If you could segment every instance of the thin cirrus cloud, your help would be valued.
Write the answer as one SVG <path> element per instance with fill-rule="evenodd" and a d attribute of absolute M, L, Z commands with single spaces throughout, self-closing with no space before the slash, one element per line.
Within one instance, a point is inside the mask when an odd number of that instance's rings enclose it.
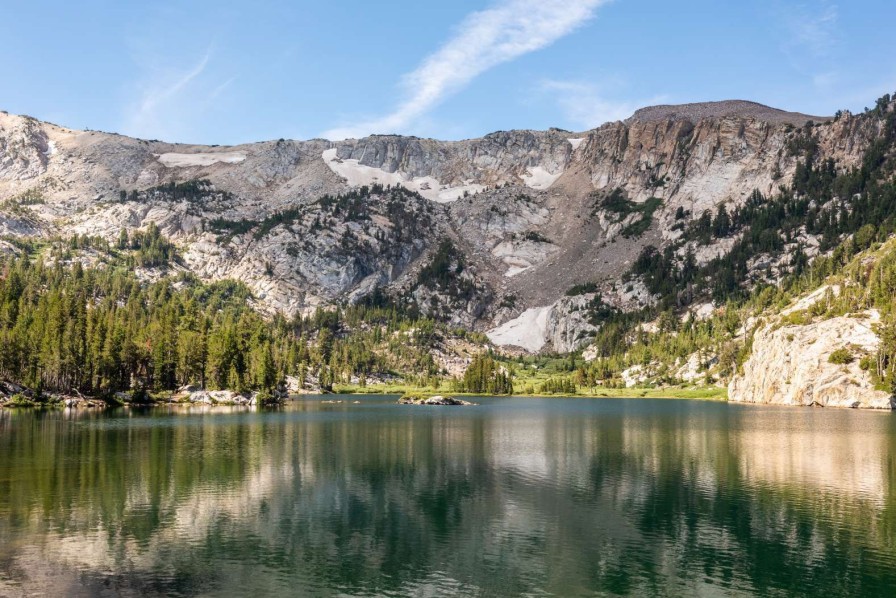
<path fill-rule="evenodd" d="M 410 97 L 386 115 L 325 131 L 322 136 L 332 139 L 356 138 L 375 133 L 390 133 L 403 132 L 450 95 L 459 91 L 480 75 L 492 68 L 548 46 L 576 29 L 593 17 L 597 8 L 610 0 L 505 0 L 490 8 L 472 13 L 465 18 L 454 36 L 438 50 L 423 61 L 418 68 L 403 78 L 403 85 Z"/>
<path fill-rule="evenodd" d="M 787 18 L 788 27 L 792 37 L 786 44 L 791 49 L 798 47 L 813 57 L 821 57 L 830 53 L 837 40 L 838 6 L 824 1 L 814 7 L 809 7 L 802 5 L 791 11 Z"/>
<path fill-rule="evenodd" d="M 540 83 L 540 91 L 552 95 L 567 122 L 578 130 L 585 130 L 597 127 L 605 123 L 623 120 L 629 117 L 639 108 L 659 104 L 667 101 L 668 97 L 660 95 L 636 101 L 627 100 L 619 101 L 607 99 L 602 87 L 586 81 L 567 81 L 547 80 Z"/>
<path fill-rule="evenodd" d="M 182 68 L 174 68 L 169 65 L 148 67 L 135 87 L 139 90 L 137 97 L 128 105 L 124 117 L 123 132 L 136 137 L 180 137 L 185 135 L 192 117 L 224 93 L 236 78 L 230 77 L 222 82 L 208 75 L 207 71 L 213 57 L 213 50 L 210 46 L 193 64 Z"/>
<path fill-rule="evenodd" d="M 781 50 L 793 68 L 811 78 L 817 88 L 827 88 L 837 77 L 837 73 L 826 66 L 831 61 L 827 60 L 833 53 L 839 41 L 838 25 L 839 13 L 837 5 L 827 0 L 816 0 L 809 3 L 779 9 L 774 16 L 783 27 L 784 39 L 781 43 Z"/>

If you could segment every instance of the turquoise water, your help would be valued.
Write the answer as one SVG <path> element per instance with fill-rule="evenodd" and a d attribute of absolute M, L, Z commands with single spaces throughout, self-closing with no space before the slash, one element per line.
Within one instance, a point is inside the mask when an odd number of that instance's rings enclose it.
<path fill-rule="evenodd" d="M 216 409 L 79 412 L 0 411 L 0 596 L 38 595 L 215 596 L 447 596 L 891 596 L 896 595 L 896 418 L 887 413 L 755 407 L 680 400 L 482 399 L 477 407 L 398 406 L 392 398 L 346 398 L 343 404 L 324 404 L 321 397 L 308 397 L 276 411 Z"/>

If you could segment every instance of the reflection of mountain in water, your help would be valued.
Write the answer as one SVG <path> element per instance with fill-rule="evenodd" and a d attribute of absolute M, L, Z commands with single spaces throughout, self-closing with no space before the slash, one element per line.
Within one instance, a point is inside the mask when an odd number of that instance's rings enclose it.
<path fill-rule="evenodd" d="M 643 594 L 694 594 L 714 585 L 716 592 L 873 595 L 896 581 L 893 506 L 896 448 L 896 425 L 883 414 L 736 407 L 722 404 L 669 401 L 491 401 L 476 409 L 406 409 L 370 400 L 359 406 L 326 406 L 308 401 L 274 414 L 207 412 L 169 417 L 164 413 L 67 416 L 61 413 L 1 413 L 0 425 L 0 590 L 11 591 L 8 579 L 22 581 L 24 590 L 66 591 L 66 584 L 145 594 L 181 593 L 310 592 L 512 595 L 543 592 L 565 595 L 594 591 Z"/>

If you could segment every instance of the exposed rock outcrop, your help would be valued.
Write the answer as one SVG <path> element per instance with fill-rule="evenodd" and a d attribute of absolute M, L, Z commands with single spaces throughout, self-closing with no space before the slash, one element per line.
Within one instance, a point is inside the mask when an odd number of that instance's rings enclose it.
<path fill-rule="evenodd" d="M 878 314 L 871 312 L 858 317 L 837 317 L 801 325 L 776 326 L 767 324 L 755 333 L 751 356 L 745 364 L 742 373 L 733 378 L 729 386 L 729 400 L 735 402 L 806 406 L 892 409 L 895 400 L 890 394 L 875 389 L 868 373 L 860 368 L 860 357 L 875 353 L 880 341 L 873 328 Z M 837 351 L 842 355 L 840 359 L 830 357 Z"/>
<path fill-rule="evenodd" d="M 359 165 L 380 169 L 388 173 L 400 172 L 411 178 L 430 177 L 445 185 L 460 186 L 474 182 L 480 185 L 502 185 L 508 183 L 524 184 L 528 182 L 539 188 L 533 179 L 539 172 L 557 176 L 567 168 L 573 153 L 573 146 L 568 139 L 574 135 L 556 130 L 544 131 L 522 131 L 496 132 L 479 139 L 451 142 L 396 136 L 374 136 L 359 140 L 351 140 L 337 143 L 337 157 L 343 160 L 357 160 Z"/>
<path fill-rule="evenodd" d="M 592 339 L 597 329 L 588 319 L 590 314 L 589 305 L 595 299 L 594 295 L 589 294 L 572 297 L 564 297 L 555 304 L 549 315 L 546 330 L 546 338 L 555 352 L 566 353 L 576 351 L 587 345 Z"/>
<path fill-rule="evenodd" d="M 470 406 L 475 404 L 456 398 L 438 395 L 430 397 L 422 397 L 406 396 L 399 399 L 398 403 L 412 405 L 437 406 Z"/>
<path fill-rule="evenodd" d="M 237 392 L 229 390 L 208 390 L 195 386 L 184 386 L 171 396 L 170 402 L 175 403 L 194 405 L 248 406 L 262 406 L 282 403 L 288 396 L 287 386 L 282 386 L 271 394 L 255 392 Z"/>

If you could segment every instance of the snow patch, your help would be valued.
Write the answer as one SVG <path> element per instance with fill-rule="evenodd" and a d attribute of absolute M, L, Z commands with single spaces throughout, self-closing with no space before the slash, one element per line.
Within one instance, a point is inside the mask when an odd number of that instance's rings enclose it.
<path fill-rule="evenodd" d="M 378 168 L 361 165 L 357 159 L 339 159 L 337 148 L 332 148 L 323 152 L 322 157 L 324 161 L 331 170 L 346 180 L 349 186 L 356 187 L 377 184 L 399 186 L 418 193 L 427 199 L 440 203 L 447 203 L 462 198 L 466 193 L 473 194 L 483 191 L 486 187 L 468 181 L 465 185 L 451 187 L 447 185 L 443 185 L 432 176 L 412 178 L 400 172 L 391 173 Z"/>
<path fill-rule="evenodd" d="M 485 333 L 493 343 L 499 346 L 513 346 L 520 347 L 530 352 L 536 352 L 543 348 L 546 343 L 548 322 L 553 306 L 547 306 L 528 309 L 516 318 L 507 322 L 502 325 Z"/>
<path fill-rule="evenodd" d="M 182 167 L 209 166 L 216 163 L 235 164 L 242 162 L 246 159 L 247 155 L 243 152 L 215 152 L 213 153 L 168 153 L 156 155 L 160 163 L 168 167 Z"/>
<path fill-rule="evenodd" d="M 51 141 L 48 142 L 48 146 L 46 151 L 45 154 L 48 158 L 56 154 L 58 150 L 55 142 L 51 140 Z"/>
<path fill-rule="evenodd" d="M 521 176 L 525 184 L 532 189 L 542 190 L 547 189 L 553 185 L 562 173 L 553 174 L 542 167 L 537 166 L 528 168 L 526 174 Z"/>
<path fill-rule="evenodd" d="M 579 147 L 585 140 L 585 138 L 571 138 L 566 140 L 571 144 L 573 151 L 576 151 Z"/>

